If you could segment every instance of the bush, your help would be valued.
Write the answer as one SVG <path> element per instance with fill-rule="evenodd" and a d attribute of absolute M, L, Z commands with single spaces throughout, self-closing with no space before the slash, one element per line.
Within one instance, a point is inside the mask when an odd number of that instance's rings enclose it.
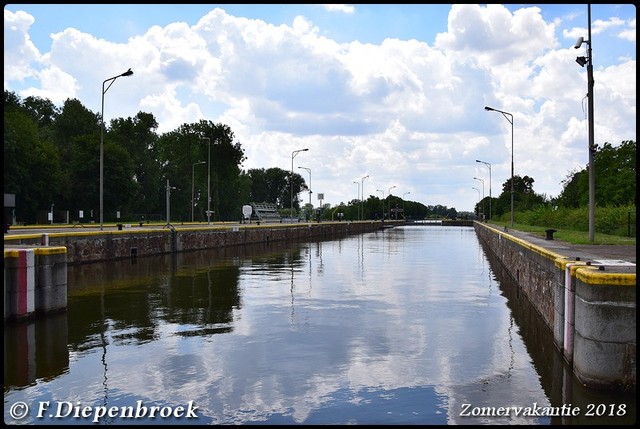
<path fill-rule="evenodd" d="M 514 213 L 514 221 L 523 224 L 548 228 L 565 229 L 579 231 L 589 231 L 589 207 L 572 208 L 556 207 L 549 205 L 542 205 L 532 210 Z M 636 237 L 636 210 L 635 205 L 613 207 L 596 207 L 595 216 L 595 232 L 612 235 Z M 495 220 L 502 221 L 510 221 L 510 213 L 506 213 Z"/>

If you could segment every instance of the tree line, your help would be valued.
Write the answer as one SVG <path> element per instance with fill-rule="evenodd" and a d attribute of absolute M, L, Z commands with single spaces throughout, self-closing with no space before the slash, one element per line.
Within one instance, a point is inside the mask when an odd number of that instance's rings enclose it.
<path fill-rule="evenodd" d="M 635 213 L 636 199 L 636 141 L 626 140 L 616 147 L 606 141 L 602 146 L 594 144 L 594 171 L 595 205 L 600 208 L 609 207 L 633 207 Z M 514 212 L 526 212 L 543 207 L 575 209 L 589 206 L 589 166 L 585 165 L 582 169 L 578 169 L 568 173 L 566 177 L 562 182 L 562 192 L 556 197 L 550 197 L 544 194 L 538 194 L 533 190 L 534 179 L 528 176 L 514 176 Z M 511 179 L 507 179 L 502 186 L 502 193 L 496 198 L 485 198 L 475 205 L 475 213 L 482 213 L 483 209 L 488 214 L 489 200 L 492 207 L 492 219 L 504 219 L 511 214 Z"/>
<path fill-rule="evenodd" d="M 299 198 L 290 201 L 291 191 L 295 196 L 310 191 L 302 175 L 275 167 L 244 170 L 245 152 L 228 125 L 205 120 L 183 125 L 172 131 L 161 134 L 157 132 L 158 124 L 152 113 L 140 112 L 134 117 L 112 119 L 103 130 L 100 115 L 89 110 L 78 99 L 67 99 L 60 108 L 47 99 L 30 96 L 22 99 L 14 93 L 4 90 L 4 193 L 16 195 L 14 212 L 5 215 L 25 224 L 46 223 L 46 213 L 52 210 L 70 213 L 70 221 L 98 221 L 100 190 L 100 146 L 103 141 L 103 194 L 105 222 L 164 219 L 170 194 L 171 221 L 182 222 L 207 220 L 207 209 L 211 210 L 211 221 L 235 221 L 240 219 L 243 205 L 253 202 L 274 203 L 283 216 L 302 216 L 312 213 L 330 219 L 340 213 L 340 219 L 348 220 L 404 217 L 413 219 L 464 217 L 470 215 L 442 205 L 426 205 L 391 195 L 383 199 L 371 195 L 362 201 L 355 199 L 332 207 L 328 204 L 316 208 L 307 203 L 301 208 Z M 635 203 L 635 141 L 626 141 L 616 148 L 607 143 L 595 153 L 597 200 L 598 205 Z M 560 197 L 552 199 L 533 191 L 534 178 L 514 176 L 514 198 L 516 210 L 526 210 L 541 204 L 584 205 L 588 198 L 587 168 L 569 174 Z M 502 193 L 496 198 L 491 198 L 492 217 L 510 213 L 511 179 L 502 185 Z M 477 215 L 489 209 L 489 196 L 475 206 Z"/>
<path fill-rule="evenodd" d="M 253 202 L 274 203 L 283 215 L 290 216 L 291 204 L 295 215 L 300 215 L 300 202 L 297 197 L 290 201 L 291 191 L 296 195 L 309 190 L 303 176 L 276 167 L 243 170 L 241 166 L 246 157 L 243 149 L 229 126 L 205 120 L 183 125 L 172 131 L 161 134 L 157 133 L 158 123 L 151 113 L 140 112 L 134 117 L 113 119 L 106 125 L 102 136 L 100 115 L 89 110 L 78 99 L 67 99 L 59 109 L 48 99 L 30 96 L 22 99 L 14 93 L 4 90 L 4 193 L 15 195 L 15 206 L 8 214 L 5 206 L 5 222 L 10 218 L 24 224 L 46 223 L 48 212 L 69 213 L 70 222 L 97 222 L 99 218 L 100 186 L 100 146 L 103 142 L 103 192 L 104 222 L 165 219 L 168 192 L 170 197 L 171 221 L 206 221 L 209 208 L 211 221 L 232 221 L 240 219 L 243 205 Z M 378 198 L 372 196 L 364 202 L 353 200 L 344 206 L 343 219 L 373 219 L 384 215 L 377 209 L 385 204 Z M 437 205 L 428 207 L 416 202 L 406 202 L 403 206 L 417 218 L 422 218 L 429 214 L 454 215 L 449 208 Z M 332 213 L 328 204 L 322 210 L 325 217 Z M 384 202 L 397 200 L 390 195 Z M 67 221 L 56 217 L 55 222 Z"/>

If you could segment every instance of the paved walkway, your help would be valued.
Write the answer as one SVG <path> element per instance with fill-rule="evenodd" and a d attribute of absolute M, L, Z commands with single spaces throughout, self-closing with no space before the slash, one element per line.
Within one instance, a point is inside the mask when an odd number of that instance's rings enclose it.
<path fill-rule="evenodd" d="M 529 233 L 507 229 L 507 233 L 516 237 L 527 241 L 538 246 L 549 250 L 573 260 L 578 258 L 582 261 L 622 261 L 636 265 L 636 245 L 615 245 L 593 244 L 574 244 L 565 242 L 555 239 L 549 240 L 533 233 Z"/>

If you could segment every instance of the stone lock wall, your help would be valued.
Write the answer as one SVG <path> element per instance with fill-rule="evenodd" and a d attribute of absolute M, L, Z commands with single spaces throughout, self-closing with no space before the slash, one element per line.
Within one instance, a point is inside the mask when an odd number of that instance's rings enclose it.
<path fill-rule="evenodd" d="M 635 264 L 632 271 L 609 266 L 576 261 L 510 235 L 493 227 L 476 222 L 474 227 L 478 236 L 497 257 L 503 266 L 554 334 L 554 342 L 572 368 L 577 379 L 586 386 L 602 389 L 636 391 L 636 285 Z"/>
<path fill-rule="evenodd" d="M 548 326 L 553 329 L 557 315 L 555 309 L 557 305 L 556 298 L 559 292 L 557 286 L 563 283 L 563 273 L 559 271 L 555 264 L 556 259 L 562 258 L 562 256 L 546 250 L 482 224 L 477 224 L 476 231 L 481 240 L 485 241 L 490 249 L 498 258 L 524 293 L 534 304 L 540 315 Z"/>
<path fill-rule="evenodd" d="M 374 231 L 380 229 L 380 222 L 340 222 L 248 225 L 208 226 L 197 228 L 186 227 L 142 228 L 126 228 L 122 230 L 96 231 L 76 231 L 67 233 L 33 234 L 5 236 L 5 245 L 20 246 L 40 246 L 44 240 L 50 246 L 64 246 L 67 250 L 67 263 L 76 264 L 156 255 L 186 251 L 272 242 L 330 238 L 336 236 Z"/>

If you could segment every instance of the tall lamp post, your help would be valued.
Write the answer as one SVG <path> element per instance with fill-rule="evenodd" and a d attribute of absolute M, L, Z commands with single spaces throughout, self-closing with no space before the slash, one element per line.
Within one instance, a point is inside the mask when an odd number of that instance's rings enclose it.
<path fill-rule="evenodd" d="M 391 196 L 391 189 L 396 188 L 396 185 L 392 185 L 388 190 L 388 194 L 387 197 Z M 391 200 L 389 203 L 389 220 L 391 220 Z"/>
<path fill-rule="evenodd" d="M 482 213 L 484 217 L 485 212 L 484 207 L 484 200 L 485 196 L 484 191 L 484 180 L 480 178 L 474 177 L 475 180 L 478 180 L 482 182 Z"/>
<path fill-rule="evenodd" d="M 211 155 L 210 151 L 211 147 L 210 142 L 210 137 L 202 137 L 202 141 L 207 141 L 208 149 L 207 173 L 207 212 L 206 210 L 207 218 L 207 224 L 211 226 L 211 214 L 210 205 L 211 201 L 210 190 L 210 168 L 211 164 L 210 155 Z"/>
<path fill-rule="evenodd" d="M 405 207 L 405 203 L 404 199 L 405 195 L 407 195 L 411 193 L 409 192 L 405 192 L 407 193 L 403 193 L 403 198 L 402 196 L 403 204 L 403 218 L 406 219 Z"/>
<path fill-rule="evenodd" d="M 595 181 L 594 158 L 595 147 L 594 144 L 594 97 L 593 93 L 594 83 L 593 75 L 592 52 L 591 19 L 591 6 L 589 3 L 588 8 L 588 36 L 589 40 L 584 40 L 584 37 L 579 37 L 574 47 L 577 49 L 581 47 L 583 43 L 587 43 L 587 57 L 581 56 L 576 58 L 576 62 L 582 67 L 587 63 L 588 87 L 588 121 L 589 141 L 588 145 L 589 155 L 589 213 L 589 241 L 593 242 L 595 238 Z"/>
<path fill-rule="evenodd" d="M 130 67 L 126 72 L 104 80 L 102 84 L 101 105 L 101 127 L 100 150 L 100 175 L 99 179 L 100 195 L 100 206 L 99 210 L 100 222 L 100 229 L 103 230 L 104 200 L 104 96 L 105 94 L 116 79 L 120 77 L 125 77 L 134 75 Z M 106 89 L 105 88 L 105 83 L 110 82 Z"/>
<path fill-rule="evenodd" d="M 379 189 L 375 190 L 382 193 L 382 220 L 384 223 L 384 216 L 385 212 L 384 203 L 384 191 Z"/>
<path fill-rule="evenodd" d="M 358 181 L 353 181 L 357 186 L 357 209 L 357 220 L 361 219 L 360 218 L 360 182 Z"/>
<path fill-rule="evenodd" d="M 492 217 L 492 205 L 491 198 L 492 200 L 491 181 L 491 164 L 480 160 L 476 160 L 476 162 L 485 164 L 489 169 L 489 198 L 490 196 L 489 205 L 489 221 L 491 221 Z"/>
<path fill-rule="evenodd" d="M 290 187 L 291 191 L 290 206 L 290 215 L 292 220 L 293 218 L 293 161 L 295 157 L 299 152 L 308 151 L 308 147 L 304 149 L 296 150 L 292 152 L 291 161 L 291 168 Z"/>
<path fill-rule="evenodd" d="M 194 222 L 194 184 L 195 166 L 198 165 L 205 164 L 205 161 L 199 161 L 197 162 L 192 164 L 192 181 L 191 210 L 191 222 Z"/>
<path fill-rule="evenodd" d="M 300 166 L 297 168 L 307 170 L 309 174 L 309 202 L 310 206 L 312 204 L 311 197 L 312 192 L 311 187 L 311 170 L 312 169 Z"/>
<path fill-rule="evenodd" d="M 474 189 L 477 191 L 478 191 L 478 197 L 480 201 L 480 190 L 478 188 L 474 187 L 471 188 Z"/>
<path fill-rule="evenodd" d="M 515 225 L 514 224 L 514 147 L 513 143 L 514 139 L 513 126 L 513 116 L 511 113 L 485 106 L 484 109 L 488 111 L 495 111 L 501 113 L 508 121 L 511 125 L 511 226 Z"/>
<path fill-rule="evenodd" d="M 369 178 L 369 175 L 365 175 L 367 176 L 362 177 L 361 182 L 361 209 L 360 211 L 361 215 L 361 219 L 364 220 L 364 205 L 363 207 L 364 201 L 364 191 L 363 184 L 365 179 Z"/>

